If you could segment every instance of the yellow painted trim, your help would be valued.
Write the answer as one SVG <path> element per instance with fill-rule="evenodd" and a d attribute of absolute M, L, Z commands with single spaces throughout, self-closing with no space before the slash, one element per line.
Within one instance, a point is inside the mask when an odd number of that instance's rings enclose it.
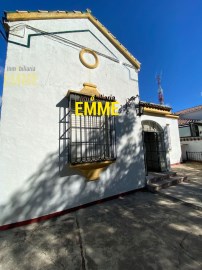
<path fill-rule="evenodd" d="M 75 18 L 88 18 L 88 14 L 90 13 L 79 13 L 67 12 L 69 13 L 63 12 L 65 13 L 61 12 L 12 12 L 6 14 L 6 19 L 9 21 L 18 21 L 33 20 L 37 20 L 54 19 L 58 19 Z"/>
<path fill-rule="evenodd" d="M 111 33 L 93 16 L 89 13 L 79 13 L 67 12 L 69 13 L 63 12 L 18 12 L 14 13 L 6 13 L 6 19 L 9 21 L 18 21 L 35 20 L 56 19 L 84 19 L 82 18 L 89 19 L 106 37 L 126 58 L 137 70 L 139 70 L 141 65 L 139 61 L 131 55 L 128 51 Z"/>
<path fill-rule="evenodd" d="M 112 161 L 102 161 L 104 162 L 87 163 L 82 164 L 70 165 L 70 167 L 76 169 L 80 171 L 82 175 L 86 177 L 87 179 L 91 181 L 94 180 L 98 180 L 100 178 L 100 174 L 101 174 L 103 170 L 105 170 L 107 166 L 111 165 L 114 162 Z"/>
<path fill-rule="evenodd" d="M 83 86 L 84 86 L 83 89 L 80 90 L 80 93 L 91 96 L 100 96 L 100 94 L 98 90 L 97 91 L 97 86 L 93 84 L 88 83 L 84 83 Z"/>
<path fill-rule="evenodd" d="M 84 86 L 84 88 L 79 91 L 72 90 L 68 90 L 67 95 L 66 94 L 67 98 L 70 94 L 81 94 L 87 97 L 97 96 L 98 98 L 101 94 L 98 92 L 97 88 L 92 87 L 88 87 Z"/>
<path fill-rule="evenodd" d="M 79 57 L 82 64 L 86 67 L 90 69 L 94 69 L 98 66 L 99 62 L 98 56 L 97 55 L 93 50 L 86 48 L 85 48 L 81 50 L 79 54 Z M 84 58 L 83 56 L 85 53 L 89 53 L 90 54 L 94 57 L 95 61 L 95 63 L 93 64 L 88 64 Z"/>
<path fill-rule="evenodd" d="M 116 48 L 126 57 L 129 62 L 139 70 L 141 65 L 139 61 L 131 55 L 127 49 L 109 32 L 102 24 L 89 13 L 87 14 L 89 15 L 88 17 L 91 22 L 103 33 Z"/>
<path fill-rule="evenodd" d="M 169 113 L 168 111 L 161 110 L 152 108 L 148 108 L 144 107 L 144 112 L 151 113 L 159 114 L 163 115 L 161 114 L 165 115 Z"/>
<path fill-rule="evenodd" d="M 99 91 L 97 90 L 97 86 L 95 84 L 89 83 L 83 83 L 83 88 L 79 91 L 72 90 L 68 90 L 67 95 L 68 96 L 72 93 L 78 94 L 79 93 L 81 94 L 89 97 L 90 96 L 95 96 L 99 97 L 101 95 Z"/>
<path fill-rule="evenodd" d="M 179 116 L 171 114 L 167 115 L 166 116 L 166 117 L 175 119 L 179 119 Z"/>
<path fill-rule="evenodd" d="M 144 108 L 144 113 L 155 114 L 159 115 L 160 116 L 169 118 L 178 119 L 179 117 L 179 116 L 172 114 L 167 111 L 160 110 L 152 108 Z"/>
<path fill-rule="evenodd" d="M 97 85 L 87 82 L 83 83 L 83 86 L 86 87 L 90 87 L 97 88 Z"/>

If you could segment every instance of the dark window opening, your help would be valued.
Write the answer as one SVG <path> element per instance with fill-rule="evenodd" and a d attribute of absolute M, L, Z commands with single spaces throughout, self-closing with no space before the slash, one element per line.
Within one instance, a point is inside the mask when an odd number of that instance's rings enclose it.
<path fill-rule="evenodd" d="M 179 126 L 179 130 L 180 136 L 181 138 L 186 137 L 202 137 L 202 124 L 198 123 L 197 124 L 193 123 L 188 124 L 190 125 Z"/>

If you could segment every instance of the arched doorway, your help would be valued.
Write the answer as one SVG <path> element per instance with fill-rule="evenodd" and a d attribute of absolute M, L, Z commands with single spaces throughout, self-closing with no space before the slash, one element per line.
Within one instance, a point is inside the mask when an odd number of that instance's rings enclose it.
<path fill-rule="evenodd" d="M 159 124 L 154 121 L 148 120 L 144 120 L 146 121 L 142 121 L 143 135 L 144 144 L 145 156 L 145 162 L 146 170 L 149 171 L 157 171 L 155 172 L 167 171 L 166 151 L 165 146 L 164 136 L 164 132 L 162 128 Z"/>

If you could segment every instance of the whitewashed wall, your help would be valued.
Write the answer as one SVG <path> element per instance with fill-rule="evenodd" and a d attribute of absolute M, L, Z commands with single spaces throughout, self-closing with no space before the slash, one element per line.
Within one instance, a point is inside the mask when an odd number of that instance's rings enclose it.
<path fill-rule="evenodd" d="M 181 151 L 179 134 L 178 123 L 177 119 L 168 118 L 159 116 L 143 115 L 141 117 L 142 121 L 147 120 L 151 120 L 157 122 L 162 128 L 165 132 L 165 145 L 167 149 L 167 161 L 168 165 L 177 164 L 175 163 L 180 163 L 181 157 Z M 169 130 L 170 135 L 168 135 L 167 129 L 169 129 Z"/>
<path fill-rule="evenodd" d="M 185 161 L 187 159 L 186 156 L 186 151 L 191 152 L 202 152 L 202 140 L 197 140 L 191 141 L 192 140 L 188 141 L 183 141 L 181 142 L 182 156 L 182 161 Z"/>
<path fill-rule="evenodd" d="M 60 43 L 42 35 L 37 35 L 34 31 L 24 28 L 25 23 L 44 31 L 55 32 L 60 36 L 116 58 L 122 62 L 129 63 L 98 30 L 95 26 L 86 19 L 61 20 L 46 20 L 10 23 L 10 26 L 21 25 L 15 33 L 20 36 L 14 36 L 10 34 L 5 68 L 7 75 L 13 71 L 7 71 L 10 67 L 29 66 L 36 68 L 33 73 L 37 81 L 30 85 L 12 84 L 8 81 L 3 90 L 3 101 L 0 133 L 0 225 L 16 222 L 33 218 L 70 208 L 123 192 L 143 187 L 145 183 L 145 177 L 140 118 L 131 113 L 117 118 L 117 136 L 118 156 L 117 161 L 101 174 L 100 180 L 92 182 L 87 181 L 75 171 L 68 169 L 65 177 L 59 175 L 58 161 L 59 149 L 59 109 L 56 105 L 64 98 L 68 89 L 81 90 L 84 82 L 89 82 L 97 85 L 98 89 L 103 95 L 114 95 L 121 104 L 125 104 L 125 99 L 138 94 L 138 75 L 136 70 L 111 61 L 103 57 L 99 57 L 100 64 L 97 69 L 90 70 L 83 66 L 79 59 L 79 49 L 71 45 Z M 30 49 L 25 46 L 29 43 L 28 34 L 36 36 L 30 36 Z M 68 33 L 57 33 L 67 31 Z M 19 43 L 23 46 L 11 42 Z"/>

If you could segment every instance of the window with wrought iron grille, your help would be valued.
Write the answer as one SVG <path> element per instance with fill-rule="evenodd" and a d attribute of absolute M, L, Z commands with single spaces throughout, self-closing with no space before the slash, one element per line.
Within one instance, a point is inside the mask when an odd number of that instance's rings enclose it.
<path fill-rule="evenodd" d="M 112 161 L 116 159 L 116 146 L 115 117 L 110 115 L 83 115 L 79 116 L 75 114 L 75 101 L 83 101 L 91 103 L 90 96 L 78 93 L 72 93 L 71 91 L 67 97 L 68 106 L 63 111 L 60 117 L 60 148 L 61 156 L 66 163 L 74 164 L 89 163 L 103 161 Z M 101 98 L 96 98 L 96 101 L 102 102 L 103 106 L 107 99 Z M 83 110 L 79 111 L 83 113 Z"/>

